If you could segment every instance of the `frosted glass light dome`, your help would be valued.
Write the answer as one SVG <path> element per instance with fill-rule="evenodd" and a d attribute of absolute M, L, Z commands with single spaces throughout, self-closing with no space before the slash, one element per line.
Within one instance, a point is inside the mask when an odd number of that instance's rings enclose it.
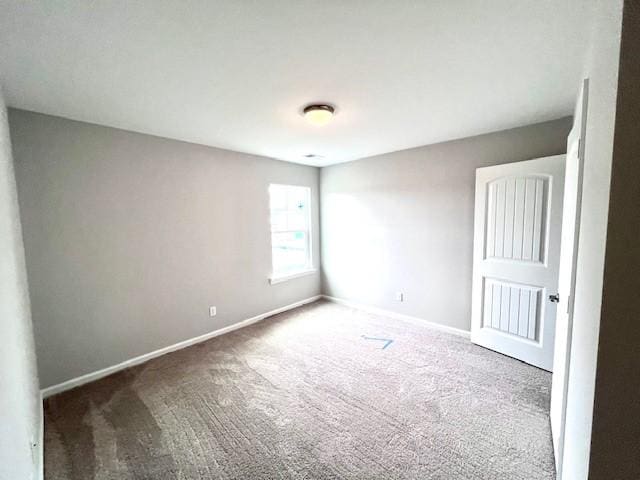
<path fill-rule="evenodd" d="M 330 122 L 332 119 L 335 111 L 334 107 L 327 105 L 310 105 L 304 108 L 303 113 L 307 121 L 312 124 L 318 126 L 323 126 Z"/>

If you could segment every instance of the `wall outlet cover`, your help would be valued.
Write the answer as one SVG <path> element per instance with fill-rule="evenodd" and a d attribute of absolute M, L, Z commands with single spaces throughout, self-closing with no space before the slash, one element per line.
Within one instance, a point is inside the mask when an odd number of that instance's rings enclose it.
<path fill-rule="evenodd" d="M 217 312 L 217 308 L 214 306 L 210 306 L 209 311 L 210 316 L 212 317 L 216 316 Z"/>

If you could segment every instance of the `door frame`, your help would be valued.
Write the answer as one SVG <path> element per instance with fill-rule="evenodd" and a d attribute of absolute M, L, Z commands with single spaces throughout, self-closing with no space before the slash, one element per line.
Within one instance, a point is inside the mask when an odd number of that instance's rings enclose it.
<path fill-rule="evenodd" d="M 559 353 L 564 353 L 565 360 L 564 365 L 558 365 L 554 363 L 554 371 L 558 372 L 558 368 L 563 368 L 564 382 L 558 387 L 563 389 L 560 393 L 552 387 L 551 396 L 561 394 L 560 419 L 557 445 L 554 441 L 554 450 L 557 476 L 557 480 L 562 480 L 562 472 L 564 456 L 565 435 L 568 387 L 571 367 L 571 354 L 575 299 L 575 292 L 578 256 L 578 249 L 580 234 L 580 225 L 582 208 L 583 175 L 584 169 L 585 147 L 589 90 L 589 78 L 583 80 L 581 94 L 578 100 L 581 104 L 581 116 L 579 120 L 574 117 L 574 124 L 572 131 L 576 126 L 576 122 L 580 121 L 580 136 L 578 140 L 578 168 L 574 171 L 577 176 L 576 183 L 576 202 L 573 246 L 571 252 L 561 252 L 560 263 L 570 261 L 571 271 L 570 288 L 568 292 L 559 292 L 559 295 L 567 295 L 567 332 L 566 343 L 556 342 L 554 354 L 554 358 L 560 358 Z M 565 182 L 568 182 L 567 170 L 565 168 Z M 566 210 L 563 208 L 563 219 Z M 569 254 L 571 258 L 567 258 Z"/>

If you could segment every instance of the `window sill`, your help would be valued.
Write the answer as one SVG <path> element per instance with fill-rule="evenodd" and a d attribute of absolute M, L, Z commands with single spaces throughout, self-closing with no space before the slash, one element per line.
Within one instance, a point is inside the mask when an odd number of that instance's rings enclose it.
<path fill-rule="evenodd" d="M 280 283 L 297 278 L 313 274 L 317 272 L 317 269 L 313 268 L 295 272 L 282 275 L 272 275 L 269 279 L 269 283 L 272 285 Z"/>

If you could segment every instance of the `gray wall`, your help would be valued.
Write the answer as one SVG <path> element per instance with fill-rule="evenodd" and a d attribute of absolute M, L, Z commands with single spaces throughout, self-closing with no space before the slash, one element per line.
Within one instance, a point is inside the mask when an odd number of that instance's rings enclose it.
<path fill-rule="evenodd" d="M 326 294 L 416 317 L 464 330 L 470 330 L 475 168 L 558 154 L 566 152 L 566 138 L 571 125 L 570 118 L 388 154 L 321 169 L 321 212 L 323 289 Z M 395 300 L 395 292 L 405 293 L 405 301 L 401 303 Z"/>
<path fill-rule="evenodd" d="M 624 6 L 613 154 L 604 277 L 604 287 L 598 351 L 589 479 L 602 480 L 611 478 L 612 466 L 615 466 L 615 479 L 640 479 L 640 294 L 640 192 L 640 82 L 640 1 L 626 1 Z"/>
<path fill-rule="evenodd" d="M 33 479 L 38 478 L 40 453 L 41 407 L 36 365 L 22 237 L 6 109 L 0 90 L 0 338 L 2 342 L 0 349 L 0 480 Z"/>
<path fill-rule="evenodd" d="M 605 248 L 607 237 L 608 212 L 616 105 L 622 11 L 622 0 L 597 0 L 598 10 L 590 42 L 590 51 L 585 62 L 584 76 L 590 79 L 590 89 L 586 132 L 582 208 L 577 261 L 574 318 L 568 385 L 563 478 L 567 480 L 585 480 L 588 476 L 592 435 L 592 425 L 597 357 L 601 316 Z M 624 480 L 630 477 L 618 476 L 620 465 L 610 462 L 608 476 L 592 478 L 613 478 Z M 636 211 L 638 206 L 627 202 L 626 207 Z M 614 437 L 606 440 L 615 449 Z M 627 409 L 619 404 L 622 411 Z"/>
<path fill-rule="evenodd" d="M 11 109 L 10 122 L 23 227 L 41 386 L 46 387 L 217 329 L 321 293 L 319 273 L 271 286 L 267 281 L 271 268 L 268 184 L 272 182 L 304 185 L 312 187 L 315 263 L 319 263 L 318 192 L 318 169 L 279 161 Z M 209 305 L 217 305 L 218 316 L 209 318 Z"/>

